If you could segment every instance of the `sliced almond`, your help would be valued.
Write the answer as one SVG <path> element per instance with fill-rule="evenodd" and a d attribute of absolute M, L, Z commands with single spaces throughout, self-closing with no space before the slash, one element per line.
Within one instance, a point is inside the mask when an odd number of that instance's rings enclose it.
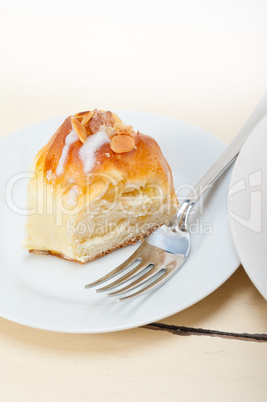
<path fill-rule="evenodd" d="M 113 117 L 115 123 L 122 123 L 122 121 L 119 116 L 115 113 L 112 113 L 112 117 Z"/>
<path fill-rule="evenodd" d="M 83 118 L 81 122 L 83 125 L 87 124 L 93 115 L 94 113 L 94 111 L 91 111 L 87 113 Z"/>
<path fill-rule="evenodd" d="M 127 125 L 124 132 L 126 135 L 130 135 L 130 136 L 134 134 L 134 131 L 132 126 L 128 125 L 128 127 Z"/>
<path fill-rule="evenodd" d="M 105 129 L 106 133 L 110 140 L 115 134 L 116 134 L 116 133 L 113 127 L 111 126 L 109 126 L 105 125 Z"/>
<path fill-rule="evenodd" d="M 134 133 L 133 127 L 132 126 L 128 126 L 124 123 L 120 123 L 118 122 L 114 124 L 114 129 L 116 133 L 116 134 L 121 135 L 125 134 L 126 135 L 132 136 Z"/>
<path fill-rule="evenodd" d="M 112 150 L 116 153 L 123 153 L 130 152 L 135 147 L 135 143 L 132 137 L 131 137 L 127 135 L 115 135 L 111 140 L 110 146 Z"/>
<path fill-rule="evenodd" d="M 88 112 L 80 112 L 78 113 L 77 113 L 73 116 L 80 122 L 82 121 L 84 117 Z"/>
<path fill-rule="evenodd" d="M 86 143 L 85 142 L 87 138 L 87 133 L 85 127 L 76 119 L 78 118 L 72 117 L 71 122 L 72 120 L 72 125 L 75 131 L 76 131 L 79 138 L 82 143 Z"/>
<path fill-rule="evenodd" d="M 80 123 L 82 121 L 83 117 L 84 116 L 75 116 L 75 117 Z"/>

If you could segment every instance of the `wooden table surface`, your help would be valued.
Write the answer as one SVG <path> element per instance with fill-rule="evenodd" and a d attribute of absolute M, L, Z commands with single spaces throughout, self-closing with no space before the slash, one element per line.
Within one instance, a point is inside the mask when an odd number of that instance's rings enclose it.
<path fill-rule="evenodd" d="M 29 1 L 23 2 L 24 6 L 15 1 L 0 4 L 1 71 L 0 78 L 0 135 L 4 136 L 15 130 L 48 118 L 94 108 L 137 110 L 163 114 L 184 120 L 207 130 L 229 143 L 256 105 L 267 88 L 267 58 L 266 47 L 267 31 L 264 21 L 266 14 L 266 3 L 258 1 L 234 2 L 201 2 L 207 9 L 202 9 L 195 1 L 192 9 L 179 2 L 179 7 L 168 0 L 163 10 L 153 4 L 153 14 L 145 2 L 137 2 L 129 14 L 120 14 L 123 2 L 114 2 L 112 11 L 106 2 L 83 9 L 79 8 L 81 1 L 76 2 L 74 12 L 69 3 L 54 2 L 59 5 L 55 8 L 48 2 L 42 6 L 31 6 Z M 0 318 L 0 401 L 56 401 L 166 401 L 267 401 L 267 304 L 241 267 L 219 288 L 199 303 L 175 315 L 143 327 L 115 333 L 82 335 L 55 333 L 27 327 Z"/>

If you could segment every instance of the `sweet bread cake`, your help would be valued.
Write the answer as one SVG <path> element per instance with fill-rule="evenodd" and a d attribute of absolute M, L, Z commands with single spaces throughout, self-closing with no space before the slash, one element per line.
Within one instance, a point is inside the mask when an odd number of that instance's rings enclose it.
<path fill-rule="evenodd" d="M 149 136 L 142 134 L 126 124 L 114 113 L 96 109 L 92 111 L 79 113 L 67 118 L 44 147 L 36 155 L 32 169 L 33 175 L 28 184 L 27 203 L 26 237 L 23 244 L 24 248 L 35 254 L 50 254 L 82 263 L 96 259 L 114 250 L 142 239 L 171 218 L 177 210 L 178 204 L 170 168 L 155 140 Z"/>

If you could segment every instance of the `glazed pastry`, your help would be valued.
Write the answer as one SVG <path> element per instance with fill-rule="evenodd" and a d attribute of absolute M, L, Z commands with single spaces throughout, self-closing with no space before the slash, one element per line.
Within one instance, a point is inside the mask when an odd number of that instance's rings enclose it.
<path fill-rule="evenodd" d="M 67 118 L 48 142 L 35 157 L 33 169 L 34 174 L 28 183 L 27 208 L 30 212 L 26 222 L 26 236 L 23 247 L 36 254 L 50 254 L 81 263 L 86 263 L 122 247 L 142 239 L 171 218 L 179 207 L 175 192 L 170 168 L 155 140 L 134 130 L 131 126 L 127 126 L 116 114 L 95 109 L 94 111 L 79 113 Z"/>

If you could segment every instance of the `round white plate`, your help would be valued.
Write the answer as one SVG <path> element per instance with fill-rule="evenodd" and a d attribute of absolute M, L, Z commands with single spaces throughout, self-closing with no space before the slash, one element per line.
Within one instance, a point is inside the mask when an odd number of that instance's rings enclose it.
<path fill-rule="evenodd" d="M 0 203 L 1 225 L 0 234 L 1 256 L 0 279 L 0 315 L 16 322 L 34 327 L 48 330 L 77 333 L 95 333 L 121 330 L 139 326 L 164 318 L 180 311 L 199 301 L 219 287 L 238 268 L 239 262 L 232 241 L 227 216 L 227 193 L 230 177 L 230 171 L 218 182 L 205 198 L 204 207 L 200 202 L 198 218 L 192 217 L 192 246 L 190 256 L 183 268 L 169 281 L 155 292 L 120 303 L 101 294 L 96 294 L 93 289 L 84 289 L 84 285 L 95 280 L 121 263 L 132 254 L 138 245 L 129 246 L 85 265 L 80 265 L 50 256 L 38 256 L 30 254 L 21 248 L 21 242 L 24 236 L 24 216 L 18 212 L 25 206 L 27 180 L 23 177 L 38 150 L 44 145 L 64 119 L 58 118 L 37 124 L 19 131 L 1 140 L 0 155 L 0 189 L 3 196 L 8 187 L 8 195 L 6 200 L 2 197 Z M 189 192 L 190 186 L 195 184 L 226 147 L 221 141 L 200 129 L 175 119 L 156 115 L 137 112 L 118 112 L 125 122 L 144 133 L 149 134 L 157 140 L 172 169 L 175 184 L 179 197 L 184 196 Z M 9 195 L 12 187 L 12 197 Z"/>
<path fill-rule="evenodd" d="M 239 155 L 235 164 L 232 175 L 229 189 L 228 200 L 228 204 L 231 230 L 234 243 L 242 264 L 253 283 L 267 301 L 267 212 L 266 214 L 267 197 L 267 115 L 256 127 L 246 142 Z"/>

